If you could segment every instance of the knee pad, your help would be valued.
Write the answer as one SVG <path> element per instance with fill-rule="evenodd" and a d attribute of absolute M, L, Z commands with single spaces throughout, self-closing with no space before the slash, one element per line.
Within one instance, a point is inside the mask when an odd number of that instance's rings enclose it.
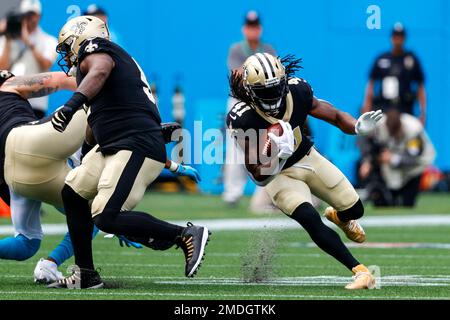
<path fill-rule="evenodd" d="M 10 260 L 23 261 L 28 259 L 34 256 L 40 247 L 41 240 L 37 239 L 29 239 L 24 236 L 20 234 L 14 238 L 10 237 L 0 240 L 0 258 Z"/>
<path fill-rule="evenodd" d="M 341 211 L 338 212 L 338 216 L 340 220 L 346 222 L 352 220 L 356 220 L 360 218 L 364 215 L 364 207 L 361 200 L 359 198 L 358 200 L 351 208 Z"/>

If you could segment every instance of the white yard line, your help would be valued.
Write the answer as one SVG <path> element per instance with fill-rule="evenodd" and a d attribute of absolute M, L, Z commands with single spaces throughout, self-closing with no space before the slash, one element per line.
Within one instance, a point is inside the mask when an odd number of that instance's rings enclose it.
<path fill-rule="evenodd" d="M 183 277 L 139 276 L 127 276 L 105 276 L 104 280 L 147 280 L 154 283 L 175 285 L 228 286 L 285 286 L 342 286 L 351 281 L 351 277 L 341 276 L 312 276 L 290 277 L 280 277 L 269 281 L 257 283 L 248 283 L 238 278 L 199 278 L 188 280 Z M 450 275 L 435 275 L 431 276 L 417 275 L 391 275 L 389 276 L 383 276 L 377 280 L 381 287 L 398 287 L 402 286 L 413 287 L 435 287 L 437 286 L 450 287 Z M 31 279 L 31 276 L 17 275 L 1 275 L 0 279 L 5 278 L 16 278 Z"/>
<path fill-rule="evenodd" d="M 111 296 L 117 296 L 130 298 L 133 297 L 160 297 L 167 298 L 174 297 L 178 298 L 182 297 L 184 298 L 193 297 L 211 299 L 211 294 L 207 293 L 203 294 L 199 293 L 172 293 L 150 292 L 109 291 L 109 290 L 102 289 L 94 291 L 73 291 L 75 290 L 65 291 L 46 289 L 48 290 L 24 291 L 0 291 L 0 296 L 21 295 L 29 295 L 34 296 L 39 295 L 41 299 L 46 299 L 42 297 L 69 296 L 77 296 L 81 297 L 92 296 L 104 297 Z M 229 294 L 215 293 L 214 296 L 221 298 L 234 300 L 238 298 L 257 299 L 332 299 L 336 300 L 357 299 L 375 299 L 386 300 L 390 299 L 413 300 L 434 300 L 438 299 L 443 300 L 449 300 L 450 297 L 409 296 L 401 296 L 397 295 L 391 296 L 387 295 L 365 295 L 355 295 L 340 297 L 337 295 L 315 295 L 293 294 L 267 294 L 259 293 L 249 294 L 237 293 Z"/>
<path fill-rule="evenodd" d="M 196 224 L 207 226 L 211 231 L 240 230 L 258 230 L 271 228 L 276 229 L 299 229 L 298 223 L 286 217 L 280 218 L 259 218 L 237 219 L 215 219 L 195 220 L 191 221 Z M 427 226 L 450 226 L 450 214 L 440 214 L 438 215 L 411 215 L 364 217 L 359 222 L 365 227 L 404 227 Z M 44 233 L 48 235 L 61 235 L 68 231 L 65 224 L 43 224 Z M 9 235 L 14 233 L 12 226 L 0 226 L 0 235 Z M 176 224 L 184 225 L 186 221 L 171 221 Z M 329 225 L 333 225 L 328 221 L 324 220 Z"/>

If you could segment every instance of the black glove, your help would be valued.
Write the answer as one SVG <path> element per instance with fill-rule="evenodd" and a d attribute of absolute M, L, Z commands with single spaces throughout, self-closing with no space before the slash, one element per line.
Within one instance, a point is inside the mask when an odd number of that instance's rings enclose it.
<path fill-rule="evenodd" d="M 181 125 L 179 123 L 175 122 L 171 122 L 167 123 L 162 123 L 161 126 L 163 134 L 164 139 L 166 144 L 171 142 L 175 142 L 179 140 L 178 139 L 177 137 L 173 137 L 173 132 L 176 130 L 181 129 Z"/>
<path fill-rule="evenodd" d="M 62 132 L 66 129 L 72 118 L 75 113 L 73 109 L 69 107 L 65 106 L 63 106 L 63 107 L 56 111 L 53 116 L 51 121 L 53 126 L 58 132 Z"/>
<path fill-rule="evenodd" d="M 83 94 L 79 92 L 75 92 L 69 101 L 61 108 L 54 113 L 51 121 L 54 128 L 59 132 L 63 132 L 67 127 L 76 112 L 88 101 L 87 97 Z"/>

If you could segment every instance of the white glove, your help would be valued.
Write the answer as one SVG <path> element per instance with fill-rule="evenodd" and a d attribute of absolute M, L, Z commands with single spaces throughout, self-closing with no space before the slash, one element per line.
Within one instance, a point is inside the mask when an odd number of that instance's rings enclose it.
<path fill-rule="evenodd" d="M 287 122 L 279 120 L 280 125 L 282 126 L 283 132 L 282 136 L 277 136 L 272 133 L 268 133 L 268 136 L 278 148 L 279 152 L 278 157 L 283 160 L 289 158 L 294 152 L 294 134 L 291 125 Z"/>
<path fill-rule="evenodd" d="M 357 122 L 355 126 L 355 131 L 357 135 L 365 136 L 368 135 L 374 131 L 377 122 L 382 119 L 383 115 L 382 111 L 380 110 L 376 110 L 378 111 L 373 111 L 367 112 L 363 114 L 359 117 Z"/>

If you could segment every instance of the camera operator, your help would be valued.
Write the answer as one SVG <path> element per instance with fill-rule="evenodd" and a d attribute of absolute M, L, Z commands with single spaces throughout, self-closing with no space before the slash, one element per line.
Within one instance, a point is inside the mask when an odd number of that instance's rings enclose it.
<path fill-rule="evenodd" d="M 17 76 L 41 73 L 49 70 L 55 61 L 57 57 L 55 50 L 57 43 L 56 39 L 43 31 L 39 26 L 39 22 L 41 18 L 41 4 L 39 0 L 22 0 L 19 10 L 12 12 L 8 15 L 4 34 L 0 39 L 0 69 L 9 70 Z M 48 97 L 29 99 L 37 118 L 42 118 L 46 113 L 48 106 Z"/>
<path fill-rule="evenodd" d="M 419 190 L 420 178 L 426 167 L 434 162 L 435 154 L 435 149 L 421 123 L 417 118 L 393 108 L 386 111 L 386 117 L 379 122 L 376 129 L 376 134 L 360 145 L 363 156 L 363 160 L 360 169 L 360 176 L 367 181 L 366 189 L 375 206 L 400 206 L 411 207 L 415 205 Z"/>

